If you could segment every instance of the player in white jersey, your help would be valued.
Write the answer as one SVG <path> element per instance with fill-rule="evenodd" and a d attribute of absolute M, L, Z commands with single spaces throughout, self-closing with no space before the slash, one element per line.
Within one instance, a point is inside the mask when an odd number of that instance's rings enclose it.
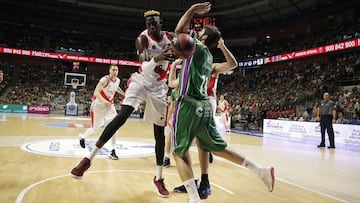
<path fill-rule="evenodd" d="M 103 76 L 99 81 L 95 89 L 93 94 L 92 101 L 90 109 L 91 121 L 91 127 L 87 129 L 84 133 L 79 133 L 79 140 L 81 148 L 85 148 L 85 138 L 93 134 L 98 131 L 100 127 L 113 119 L 117 114 L 114 104 L 114 97 L 116 92 L 124 96 L 124 91 L 119 87 L 120 83 L 120 79 L 118 77 L 118 65 L 109 65 L 109 75 Z M 112 136 L 111 141 L 111 152 L 109 155 L 110 158 L 117 161 L 118 157 L 115 151 L 116 140 L 116 136 Z"/>
<path fill-rule="evenodd" d="M 125 97 L 122 102 L 119 114 L 107 125 L 92 151 L 71 171 L 72 176 L 76 178 L 81 178 L 84 172 L 89 168 L 94 157 L 99 150 L 126 121 L 131 114 L 144 100 L 146 104 L 144 119 L 153 124 L 155 141 L 156 167 L 157 173 L 153 180 L 153 184 L 156 186 L 158 195 L 162 197 L 168 197 L 169 193 L 164 184 L 164 180 L 162 176 L 162 172 L 165 142 L 164 129 L 166 118 L 166 95 L 168 90 L 167 81 L 167 74 L 168 68 L 172 55 L 169 51 L 172 38 L 171 34 L 165 31 L 161 31 L 162 21 L 160 17 L 160 12 L 152 10 L 144 12 L 145 22 L 147 29 L 140 34 L 135 43 L 140 62 L 142 63 L 138 73 L 133 73 L 128 83 L 128 87 L 125 93 Z"/>
<path fill-rule="evenodd" d="M 221 119 L 225 127 L 227 135 L 229 132 L 230 134 L 229 117 L 229 111 L 230 105 L 227 100 L 224 99 L 224 95 L 220 95 L 219 101 L 218 103 L 218 107 L 220 111 Z"/>

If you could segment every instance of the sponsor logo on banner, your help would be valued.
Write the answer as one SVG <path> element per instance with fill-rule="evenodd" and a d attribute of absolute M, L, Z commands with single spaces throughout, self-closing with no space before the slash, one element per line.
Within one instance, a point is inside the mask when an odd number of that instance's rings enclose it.
<path fill-rule="evenodd" d="M 321 137 L 321 128 L 319 122 L 310 122 L 290 121 L 269 119 L 265 119 L 263 129 L 264 137 L 268 136 L 275 137 L 290 139 L 295 140 L 313 140 L 320 141 Z M 360 147 L 360 125 L 337 124 L 333 124 L 333 126 L 335 137 L 335 143 L 351 145 Z M 327 137 L 327 131 L 326 134 Z"/>
<path fill-rule="evenodd" d="M 267 128 L 274 129 L 282 130 L 283 129 L 283 125 L 282 127 L 279 122 L 276 121 L 278 120 L 267 120 L 267 122 L 265 122 Z"/>
<path fill-rule="evenodd" d="M 95 145 L 96 141 L 91 139 L 85 141 L 87 147 L 84 149 L 80 147 L 78 139 L 57 139 L 55 140 L 40 140 L 28 143 L 21 146 L 22 149 L 29 152 L 44 155 L 62 157 L 76 157 L 81 158 L 85 156 L 92 150 Z M 140 157 L 149 156 L 154 154 L 155 148 L 154 144 L 136 141 L 117 141 L 115 148 L 117 155 L 121 158 L 125 158 Z M 107 158 L 110 153 L 112 149 L 110 143 L 108 142 L 100 149 L 96 156 L 98 158 Z"/>
<path fill-rule="evenodd" d="M 301 125 L 291 124 L 290 128 L 290 132 L 299 133 L 306 133 L 306 131 L 305 126 Z"/>
<path fill-rule="evenodd" d="M 0 104 L 0 112 L 11 113 L 27 113 L 28 111 L 28 107 L 27 105 L 17 104 Z"/>
<path fill-rule="evenodd" d="M 32 113 L 45 114 L 49 114 L 50 112 L 50 107 L 48 106 L 29 106 L 28 109 L 28 113 Z"/>

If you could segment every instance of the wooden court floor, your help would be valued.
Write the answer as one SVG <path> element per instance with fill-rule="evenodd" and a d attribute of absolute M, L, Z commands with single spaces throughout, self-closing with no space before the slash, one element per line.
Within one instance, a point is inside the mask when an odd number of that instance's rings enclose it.
<path fill-rule="evenodd" d="M 67 120 L 60 115 L 35 115 L 13 114 L 0 114 L 0 203 L 61 203 L 79 202 L 93 203 L 160 203 L 164 202 L 179 203 L 187 203 L 187 195 L 172 192 L 173 188 L 181 183 L 173 159 L 171 168 L 164 169 L 165 182 L 171 196 L 167 198 L 158 197 L 151 182 L 155 174 L 155 157 L 153 153 L 142 156 L 122 158 L 116 161 L 99 157 L 94 160 L 91 167 L 80 181 L 69 177 L 69 171 L 81 161 L 81 156 L 53 156 L 48 154 L 34 153 L 24 150 L 24 146 L 28 143 L 56 140 L 66 140 L 72 142 L 71 147 L 78 149 L 77 134 L 86 130 L 80 126 L 90 124 L 88 119 L 78 120 L 73 119 Z M 230 147 L 261 165 L 266 166 L 271 165 L 275 167 L 276 182 L 274 191 L 269 193 L 261 181 L 250 171 L 217 157 L 211 165 L 209 177 L 211 182 L 212 193 L 207 200 L 202 201 L 207 203 L 276 202 L 360 202 L 360 153 L 343 150 L 320 150 L 313 146 L 274 140 L 264 140 L 263 138 L 236 134 L 232 134 Z M 117 132 L 118 142 L 140 142 L 152 146 L 154 143 L 152 127 L 139 119 L 131 119 Z M 198 178 L 200 173 L 196 149 L 192 147 L 191 151 L 194 172 Z M 100 133 L 91 136 L 88 140 L 96 140 Z M 49 147 L 56 150 L 62 147 L 56 144 Z M 63 150 L 68 154 L 72 154 L 72 150 Z M 56 124 L 55 127 L 46 124 Z M 46 144 L 44 150 L 48 150 Z"/>

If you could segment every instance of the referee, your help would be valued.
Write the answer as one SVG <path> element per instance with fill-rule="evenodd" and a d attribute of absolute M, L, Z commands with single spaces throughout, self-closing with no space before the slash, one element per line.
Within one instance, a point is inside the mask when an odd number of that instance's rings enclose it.
<path fill-rule="evenodd" d="M 334 132 L 332 123 L 335 123 L 336 116 L 336 112 L 334 108 L 335 106 L 335 102 L 331 100 L 330 101 L 330 96 L 328 92 L 323 93 L 323 99 L 321 102 L 320 108 L 318 108 L 317 113 L 317 120 L 321 119 L 320 120 L 321 134 L 321 142 L 318 146 L 319 148 L 321 147 L 325 147 L 325 129 L 327 129 L 327 131 L 329 138 L 330 145 L 327 147 L 330 149 L 334 149 L 335 147 L 334 136 Z"/>

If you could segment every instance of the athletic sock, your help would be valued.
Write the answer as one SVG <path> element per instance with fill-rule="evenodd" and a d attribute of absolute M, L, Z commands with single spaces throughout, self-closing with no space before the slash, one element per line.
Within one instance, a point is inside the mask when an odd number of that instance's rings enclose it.
<path fill-rule="evenodd" d="M 116 136 L 115 133 L 111 139 L 111 148 L 114 149 L 115 149 L 116 145 Z"/>
<path fill-rule="evenodd" d="M 99 148 L 95 145 L 92 151 L 88 154 L 87 158 L 91 159 L 89 160 L 92 161 L 93 159 L 96 155 L 100 149 L 101 148 Z"/>
<path fill-rule="evenodd" d="M 201 177 L 201 182 L 204 182 L 209 183 L 208 174 L 202 174 Z"/>
<path fill-rule="evenodd" d="M 245 158 L 242 165 L 244 166 L 253 172 L 257 175 L 259 175 L 260 168 L 254 163 L 246 158 Z"/>
<path fill-rule="evenodd" d="M 157 173 L 156 177 L 156 181 L 162 179 L 162 172 L 163 166 L 158 166 L 158 164 L 156 167 Z"/>
<path fill-rule="evenodd" d="M 197 186 L 196 186 L 194 178 L 191 178 L 191 179 L 184 181 L 183 185 L 184 185 L 186 189 L 189 196 L 189 200 L 191 200 L 188 202 L 200 202 L 200 198 L 197 190 Z"/>

